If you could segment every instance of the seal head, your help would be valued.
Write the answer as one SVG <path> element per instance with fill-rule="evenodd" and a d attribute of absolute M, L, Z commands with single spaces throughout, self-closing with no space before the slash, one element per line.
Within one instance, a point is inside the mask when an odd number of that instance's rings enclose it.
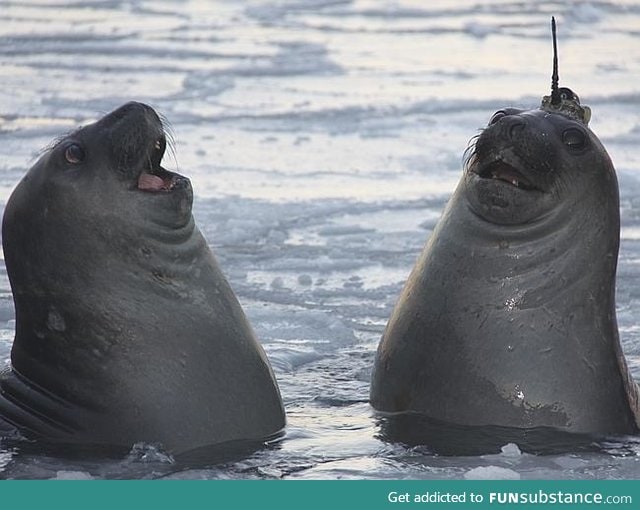
<path fill-rule="evenodd" d="M 496 224 L 513 225 L 538 222 L 558 211 L 566 202 L 569 188 L 576 198 L 588 190 L 582 189 L 575 193 L 575 186 L 589 186 L 594 183 L 575 174 L 590 163 L 590 158 L 596 157 L 601 167 L 612 168 L 610 161 L 599 141 L 586 126 L 563 115 L 542 110 L 525 111 L 512 108 L 506 108 L 495 113 L 486 128 L 471 147 L 464 178 L 467 199 L 473 212 L 484 219 Z"/>

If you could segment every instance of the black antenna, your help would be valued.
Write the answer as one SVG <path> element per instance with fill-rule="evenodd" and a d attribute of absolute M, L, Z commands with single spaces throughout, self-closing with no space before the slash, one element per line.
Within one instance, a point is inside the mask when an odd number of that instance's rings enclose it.
<path fill-rule="evenodd" d="M 587 106 L 581 105 L 578 97 L 571 89 L 564 87 L 559 87 L 558 58 L 556 24 L 555 17 L 551 16 L 551 22 L 553 49 L 553 67 L 551 83 L 551 95 L 544 96 L 540 107 L 543 111 L 562 114 L 587 126 L 591 117 L 591 109 Z"/>
<path fill-rule="evenodd" d="M 552 15 L 551 22 L 553 45 L 553 68 L 551 90 L 551 104 L 555 105 L 559 104 L 561 99 L 558 87 L 559 78 L 558 73 L 558 54 L 557 49 L 556 28 L 556 24 L 555 19 Z"/>

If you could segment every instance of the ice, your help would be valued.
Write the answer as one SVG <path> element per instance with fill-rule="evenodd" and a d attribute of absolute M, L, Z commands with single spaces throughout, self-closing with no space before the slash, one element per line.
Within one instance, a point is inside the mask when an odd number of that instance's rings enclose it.
<path fill-rule="evenodd" d="M 597 7 L 591 3 L 587 2 L 580 2 L 577 6 L 577 8 L 573 11 L 572 16 L 573 21 L 586 24 L 599 22 L 603 17 L 603 12 Z"/>
<path fill-rule="evenodd" d="M 307 274 L 302 274 L 298 276 L 298 283 L 301 285 L 308 286 L 312 285 L 313 281 L 313 280 L 311 276 Z"/>
<path fill-rule="evenodd" d="M 0 204 L 4 204 L 24 172 L 53 139 L 131 100 L 147 101 L 167 119 L 175 144 L 163 164 L 191 177 L 195 191 L 194 215 L 273 365 L 288 414 L 288 430 L 279 442 L 242 460 L 211 466 L 179 466 L 156 445 L 139 445 L 121 459 L 62 459 L 15 445 L 0 444 L 0 478 L 342 478 L 423 479 L 640 478 L 640 449 L 635 438 L 613 438 L 603 450 L 532 455 L 509 443 L 498 454 L 473 457 L 436 456 L 426 448 L 383 442 L 368 398 L 369 380 L 378 341 L 404 282 L 461 175 L 465 147 L 496 110 L 508 106 L 535 108 L 549 91 L 551 69 L 550 14 L 558 20 L 561 85 L 571 87 L 593 111 L 592 125 L 618 169 L 621 194 L 622 236 L 617 285 L 617 306 L 622 344 L 634 377 L 640 378 L 640 92 L 640 8 L 625 0 L 554 3 L 502 0 L 478 1 L 358 0 L 269 0 L 202 2 L 115 0 L 107 2 L 22 1 L 4 3 L 0 11 L 0 137 Z M 2 263 L 0 267 L 0 362 L 8 364 L 15 323 L 9 282 Z"/>
<path fill-rule="evenodd" d="M 67 471 L 61 470 L 56 473 L 55 480 L 89 480 L 93 479 L 90 473 L 79 471 Z"/>
<path fill-rule="evenodd" d="M 516 444 L 510 443 L 501 448 L 502 455 L 506 457 L 519 458 L 522 454 L 522 453 L 520 449 Z"/>
<path fill-rule="evenodd" d="M 153 444 L 139 443 L 133 444 L 133 446 L 127 458 L 132 462 L 149 463 L 156 463 L 173 464 L 174 460 L 170 455 L 163 451 L 161 446 Z"/>
<path fill-rule="evenodd" d="M 478 38 L 483 38 L 490 34 L 495 33 L 495 29 L 490 26 L 477 23 L 470 22 L 465 25 L 465 30 L 470 34 Z"/>
<path fill-rule="evenodd" d="M 468 480 L 517 480 L 521 479 L 520 474 L 510 469 L 497 466 L 484 466 L 474 468 L 465 473 L 464 478 Z"/>

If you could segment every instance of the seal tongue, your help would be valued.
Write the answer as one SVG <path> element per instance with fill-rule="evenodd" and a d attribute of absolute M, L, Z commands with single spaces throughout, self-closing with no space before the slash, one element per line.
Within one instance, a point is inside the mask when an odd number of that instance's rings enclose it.
<path fill-rule="evenodd" d="M 138 189 L 142 190 L 155 191 L 159 191 L 163 189 L 165 184 L 163 179 L 155 175 L 143 172 L 139 177 L 138 182 Z"/>

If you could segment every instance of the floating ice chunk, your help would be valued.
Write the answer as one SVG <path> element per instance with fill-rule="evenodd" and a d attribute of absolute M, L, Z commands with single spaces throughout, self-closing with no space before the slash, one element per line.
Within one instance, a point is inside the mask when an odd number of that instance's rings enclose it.
<path fill-rule="evenodd" d="M 233 217 L 223 222 L 224 226 L 224 230 L 220 229 L 219 241 L 230 244 L 242 242 L 256 238 L 263 234 L 266 227 L 264 222 L 256 219 L 245 219 Z"/>
<path fill-rule="evenodd" d="M 517 445 L 513 443 L 509 443 L 507 444 L 501 448 L 502 454 L 507 457 L 518 457 L 522 455 L 521 451 Z"/>
<path fill-rule="evenodd" d="M 94 478 L 88 473 L 81 471 L 73 471 L 61 470 L 56 472 L 56 476 L 50 479 L 61 480 L 90 480 Z"/>
<path fill-rule="evenodd" d="M 246 307 L 246 312 L 255 329 L 257 335 L 265 349 L 274 368 L 289 371 L 322 358 L 328 352 L 333 352 L 344 346 L 355 342 L 356 338 L 352 328 L 347 326 L 342 320 L 326 311 L 308 310 L 282 310 L 276 307 L 251 306 L 251 304 Z"/>
<path fill-rule="evenodd" d="M 375 230 L 370 228 L 366 228 L 356 225 L 330 225 L 320 229 L 318 232 L 320 236 L 343 236 L 350 235 L 363 234 L 375 232 Z"/>
<path fill-rule="evenodd" d="M 279 469 L 273 467 L 265 466 L 261 466 L 257 468 L 257 470 L 260 474 L 268 478 L 282 478 L 283 474 L 283 472 Z"/>
<path fill-rule="evenodd" d="M 155 463 L 173 464 L 174 460 L 170 455 L 164 452 L 160 446 L 157 445 L 140 442 L 134 444 L 128 456 L 129 459 L 134 462 Z"/>
<path fill-rule="evenodd" d="M 588 3 L 581 3 L 576 6 L 576 8 L 571 10 L 571 14 L 574 20 L 583 23 L 595 23 L 601 20 L 602 16 L 601 10 L 594 6 Z"/>
<path fill-rule="evenodd" d="M 497 466 L 483 466 L 474 468 L 464 474 L 464 478 L 468 480 L 520 480 L 520 474 L 510 469 Z"/>
<path fill-rule="evenodd" d="M 289 372 L 309 363 L 322 359 L 322 354 L 312 347 L 304 346 L 299 347 L 294 345 L 290 347 L 279 344 L 268 344 L 265 349 L 272 365 L 276 370 L 289 371 Z"/>
<path fill-rule="evenodd" d="M 311 276 L 307 274 L 302 274 L 298 276 L 298 283 L 301 285 L 308 286 L 312 285 L 313 281 Z"/>
<path fill-rule="evenodd" d="M 360 277 L 355 275 L 351 277 L 350 276 L 349 280 L 343 283 L 343 287 L 346 288 L 358 288 L 356 289 L 362 288 L 364 283 Z"/>
<path fill-rule="evenodd" d="M 486 25 L 475 22 L 471 22 L 464 25 L 464 30 L 471 35 L 478 38 L 483 38 L 492 33 L 496 33 L 496 29 L 492 26 Z"/>
<path fill-rule="evenodd" d="M 247 305 L 245 310 L 255 329 L 262 343 L 277 342 L 290 343 L 297 346 L 313 346 L 324 351 L 332 351 L 343 345 L 348 345 L 355 342 L 356 338 L 352 328 L 347 326 L 344 322 L 334 315 L 326 311 L 308 310 L 280 310 L 274 307 L 266 307 Z"/>
<path fill-rule="evenodd" d="M 561 456 L 554 459 L 554 462 L 564 470 L 575 470 L 583 468 L 589 464 L 587 460 L 574 456 Z"/>

